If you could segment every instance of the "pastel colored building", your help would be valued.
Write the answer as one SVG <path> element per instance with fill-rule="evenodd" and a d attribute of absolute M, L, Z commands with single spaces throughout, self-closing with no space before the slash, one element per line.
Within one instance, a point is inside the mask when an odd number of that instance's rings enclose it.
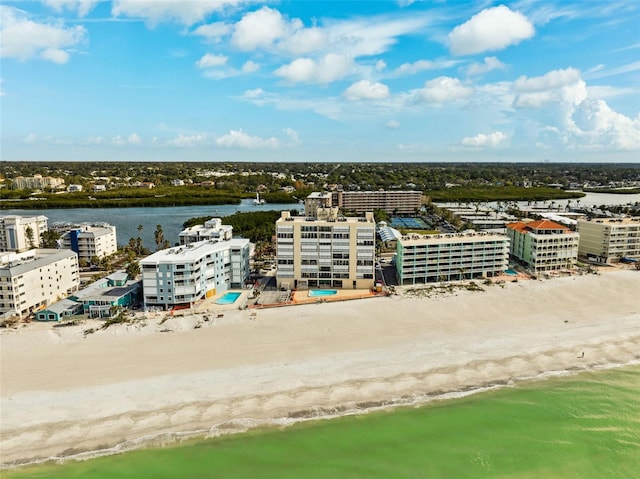
<path fill-rule="evenodd" d="M 346 217 L 339 215 L 337 208 L 318 208 L 315 216 L 295 217 L 285 210 L 276 222 L 277 286 L 282 289 L 303 289 L 317 287 L 368 289 L 374 285 L 374 268 L 376 227 L 372 212 L 367 212 L 363 217 Z"/>
<path fill-rule="evenodd" d="M 577 220 L 577 230 L 580 236 L 578 250 L 579 255 L 593 261 L 604 263 L 617 262 L 622 258 L 640 259 L 640 218 L 628 218 L 581 220 Z"/>
<path fill-rule="evenodd" d="M 496 276 L 508 268 L 509 240 L 505 235 L 499 234 L 468 232 L 470 233 L 450 234 L 420 235 L 416 234 L 406 235 L 397 240 L 396 253 L 396 270 L 399 284 L 404 285 L 435 282 L 485 278 Z"/>
<path fill-rule="evenodd" d="M 0 255 L 0 317 L 16 316 L 20 318 L 24 318 L 37 311 L 70 295 L 78 289 L 79 281 L 78 261 L 76 253 L 69 250 L 47 249 L 32 249 L 22 253 L 11 253 Z"/>
<path fill-rule="evenodd" d="M 510 253 L 513 258 L 521 263 L 534 273 L 572 268 L 577 264 L 579 234 L 562 225 L 547 219 L 537 221 L 523 222 L 516 222 L 507 224 L 507 234 L 510 240 Z"/>

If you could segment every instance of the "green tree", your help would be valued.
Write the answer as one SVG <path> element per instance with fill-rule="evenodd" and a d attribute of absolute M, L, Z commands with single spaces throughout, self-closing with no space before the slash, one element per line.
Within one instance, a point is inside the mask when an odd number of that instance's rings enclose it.
<path fill-rule="evenodd" d="M 58 242 L 61 236 L 60 233 L 53 230 L 47 230 L 42 233 L 41 238 L 41 246 L 44 248 L 57 248 Z"/>
<path fill-rule="evenodd" d="M 157 250 L 158 251 L 159 251 L 164 248 L 166 244 L 168 244 L 164 237 L 162 225 L 158 224 L 156 227 L 156 231 L 154 233 L 154 239 L 156 244 Z"/>
<path fill-rule="evenodd" d="M 140 273 L 140 266 L 138 262 L 136 261 L 132 261 L 127 265 L 126 272 L 129 280 L 135 280 L 135 279 Z"/>
<path fill-rule="evenodd" d="M 35 248 L 34 233 L 34 232 L 31 226 L 27 226 L 25 229 L 25 235 L 27 239 L 30 250 L 31 249 Z"/>

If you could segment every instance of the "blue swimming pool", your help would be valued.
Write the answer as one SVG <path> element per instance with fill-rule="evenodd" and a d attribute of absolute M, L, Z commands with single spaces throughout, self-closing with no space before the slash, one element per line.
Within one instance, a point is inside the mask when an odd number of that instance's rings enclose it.
<path fill-rule="evenodd" d="M 226 292 L 222 297 L 215 301 L 215 304 L 221 305 L 225 305 L 232 304 L 236 301 L 241 294 L 242 293 L 236 292 Z"/>
<path fill-rule="evenodd" d="M 338 290 L 334 290 L 328 289 L 326 290 L 309 290 L 309 297 L 320 297 L 336 295 Z"/>
<path fill-rule="evenodd" d="M 516 276 L 518 274 L 517 271 L 516 271 L 512 269 L 509 269 L 505 270 L 505 272 L 506 274 Z"/>

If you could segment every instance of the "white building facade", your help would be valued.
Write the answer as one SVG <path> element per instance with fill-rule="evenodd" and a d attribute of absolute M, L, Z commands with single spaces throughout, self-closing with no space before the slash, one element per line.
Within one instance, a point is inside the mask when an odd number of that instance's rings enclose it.
<path fill-rule="evenodd" d="M 47 224 L 48 220 L 46 216 L 33 216 L 29 217 L 14 215 L 0 216 L 0 251 L 10 251 L 21 252 L 32 248 L 36 248 L 40 246 L 41 236 L 47 229 Z"/>
<path fill-rule="evenodd" d="M 0 256 L 0 317 L 7 317 L 16 316 L 22 318 L 64 298 L 78 289 L 79 281 L 79 276 L 77 255 L 73 252 L 68 250 L 48 249 L 33 249 L 22 253 L 9 253 Z"/>
<path fill-rule="evenodd" d="M 250 244 L 248 239 L 232 239 L 228 241 L 202 241 L 159 251 L 140 261 L 143 285 L 143 299 L 145 308 L 155 308 L 170 309 L 177 306 L 189 306 L 201 299 L 214 296 L 231 288 L 242 288 L 249 277 L 249 258 Z"/>
<path fill-rule="evenodd" d="M 577 220 L 577 230 L 580 236 L 578 250 L 579 255 L 591 260 L 603 263 L 616 262 L 623 258 L 640 259 L 640 217 L 630 218 L 581 220 Z"/>
<path fill-rule="evenodd" d="M 486 233 L 469 232 L 460 234 L 406 235 L 397 241 L 396 270 L 399 284 L 406 285 L 424 283 L 493 277 L 507 269 L 509 252 L 509 240 L 506 235 Z"/>
<path fill-rule="evenodd" d="M 375 236 L 375 223 L 372 212 L 367 213 L 362 217 L 343 217 L 338 215 L 338 208 L 318 208 L 316 217 L 295 217 L 285 210 L 276 222 L 277 286 L 283 289 L 302 289 L 318 287 L 369 289 L 374 285 Z"/>
<path fill-rule="evenodd" d="M 204 223 L 204 225 L 197 225 L 187 228 L 180 232 L 179 237 L 179 244 L 184 245 L 205 240 L 222 241 L 227 241 L 232 239 L 233 226 L 229 225 L 223 225 L 221 218 L 211 218 Z"/>
<path fill-rule="evenodd" d="M 81 225 L 68 229 L 61 235 L 60 242 L 62 248 L 69 249 L 77 253 L 79 258 L 90 262 L 92 257 L 102 258 L 117 252 L 117 242 L 116 227 L 112 225 L 102 224 L 100 225 Z"/>

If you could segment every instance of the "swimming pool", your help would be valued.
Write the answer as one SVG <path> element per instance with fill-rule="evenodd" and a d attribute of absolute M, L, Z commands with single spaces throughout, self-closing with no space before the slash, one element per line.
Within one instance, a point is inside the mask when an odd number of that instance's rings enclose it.
<path fill-rule="evenodd" d="M 215 304 L 222 305 L 226 305 L 234 303 L 238 298 L 241 294 L 242 293 L 236 292 L 226 292 L 222 297 L 215 301 Z"/>
<path fill-rule="evenodd" d="M 329 289 L 325 290 L 309 290 L 309 297 L 319 297 L 336 295 L 337 294 L 337 290 L 332 290 Z"/>
<path fill-rule="evenodd" d="M 509 269 L 505 270 L 505 272 L 506 274 L 516 276 L 518 274 L 517 271 L 516 271 L 512 269 Z"/>

